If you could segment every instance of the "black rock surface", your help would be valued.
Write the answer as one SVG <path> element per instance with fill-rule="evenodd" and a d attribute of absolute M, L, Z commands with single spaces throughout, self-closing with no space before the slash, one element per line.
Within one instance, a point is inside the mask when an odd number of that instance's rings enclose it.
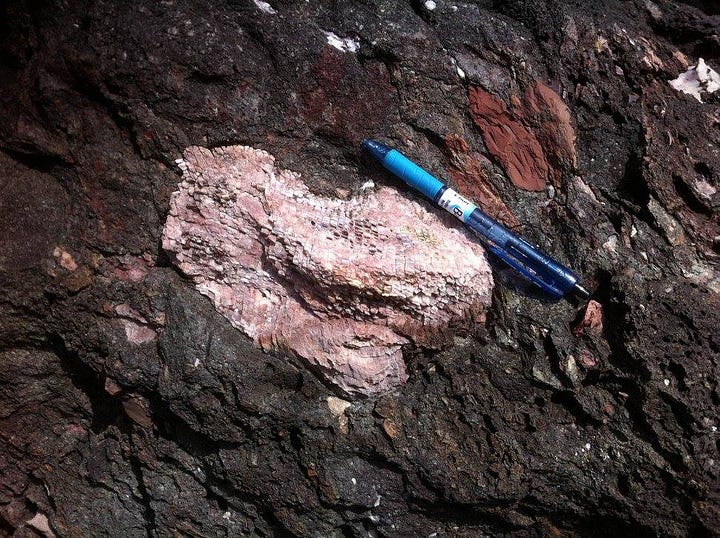
<path fill-rule="evenodd" d="M 717 261 L 720 250 L 720 93 L 704 95 L 703 104 L 666 83 L 702 58 L 720 71 L 720 20 L 712 2 L 524 0 L 464 2 L 271 0 L 268 10 L 252 0 L 139 2 L 17 1 L 0 3 L 0 535 L 43 536 L 42 514 L 56 536 L 705 536 L 719 533 L 720 286 Z M 487 324 L 462 335 L 446 351 L 408 350 L 409 383 L 383 398 L 354 401 L 340 418 L 329 409 L 333 392 L 293 357 L 263 353 L 229 325 L 174 267 L 158 245 L 171 194 L 180 180 L 175 161 L 188 145 L 246 144 L 270 151 L 282 167 L 301 172 L 316 192 L 354 191 L 366 181 L 397 184 L 358 150 L 366 136 L 395 144 L 443 178 L 450 167 L 462 168 L 448 148 L 448 135 L 461 136 L 526 237 L 583 274 L 599 307 L 600 324 L 573 301 L 549 303 L 523 291 L 499 264 L 493 305 Z M 565 168 L 548 193 L 518 190 L 486 148 L 469 112 L 468 88 L 479 87 L 513 105 L 536 80 L 559 94 L 569 109 L 577 136 L 577 165 Z M 328 44 L 328 32 L 357 43 L 357 51 L 341 51 Z M 128 329 L 158 336 L 140 344 L 128 341 Z M 525 120 L 531 130 L 542 117 Z"/>

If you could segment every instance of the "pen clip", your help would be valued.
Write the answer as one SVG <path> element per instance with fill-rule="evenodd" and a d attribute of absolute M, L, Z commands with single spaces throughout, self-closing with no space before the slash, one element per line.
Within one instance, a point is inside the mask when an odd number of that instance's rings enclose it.
<path fill-rule="evenodd" d="M 534 271 L 520 261 L 519 259 L 512 256 L 506 251 L 495 245 L 490 244 L 487 248 L 498 257 L 544 291 L 556 299 L 561 299 L 566 294 L 551 283 L 544 280 L 542 273 Z"/>

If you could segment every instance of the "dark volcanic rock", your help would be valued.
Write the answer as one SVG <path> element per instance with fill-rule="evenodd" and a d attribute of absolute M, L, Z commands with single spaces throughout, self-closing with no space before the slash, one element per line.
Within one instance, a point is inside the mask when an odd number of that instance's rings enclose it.
<path fill-rule="evenodd" d="M 720 312 L 719 93 L 704 93 L 702 103 L 668 84 L 700 59 L 720 71 L 719 18 L 711 2 L 514 0 L 507 2 L 340 1 L 124 2 L 4 2 L 0 12 L 0 534 L 12 536 L 221 536 L 406 536 L 717 535 L 720 528 L 719 445 Z M 409 381 L 389 394 L 346 403 L 294 357 L 260 351 L 177 272 L 159 242 L 181 171 L 174 164 L 187 146 L 249 145 L 275 154 L 279 167 L 301 173 L 314 194 L 348 199 L 367 181 L 403 188 L 357 149 L 367 135 L 386 140 L 482 201 L 493 213 L 585 276 L 595 291 L 591 305 L 539 300 L 499 264 L 487 323 L 456 334 L 449 348 L 405 350 Z M 487 128 L 510 129 L 533 149 L 509 155 L 488 139 Z M 489 118 L 476 96 L 501 111 Z"/>

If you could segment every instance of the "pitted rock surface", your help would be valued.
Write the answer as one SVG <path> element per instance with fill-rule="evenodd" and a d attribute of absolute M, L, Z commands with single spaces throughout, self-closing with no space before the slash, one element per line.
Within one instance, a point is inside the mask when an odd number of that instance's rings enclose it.
<path fill-rule="evenodd" d="M 195 281 L 198 290 L 211 298 L 218 311 L 262 347 L 292 351 L 303 358 L 346 393 L 366 395 L 385 392 L 407 379 L 401 347 L 412 342 L 431 347 L 452 323 L 483 321 L 494 282 L 481 245 L 454 222 L 388 187 L 346 200 L 313 195 L 295 173 L 277 169 L 270 153 L 248 147 L 234 146 L 210 150 L 199 147 L 188 148 L 180 165 L 184 169 L 183 180 L 171 201 L 171 210 L 164 230 L 163 247 L 174 254 L 178 267 Z"/>

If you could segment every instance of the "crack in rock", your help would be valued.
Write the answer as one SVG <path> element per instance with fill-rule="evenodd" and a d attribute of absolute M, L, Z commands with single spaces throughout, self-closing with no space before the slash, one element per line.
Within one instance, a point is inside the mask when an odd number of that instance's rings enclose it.
<path fill-rule="evenodd" d="M 396 189 L 381 188 L 345 201 L 312 194 L 297 174 L 276 168 L 272 155 L 243 145 L 210 149 L 190 147 L 178 163 L 183 170 L 183 180 L 171 200 L 170 212 L 163 233 L 163 248 L 175 255 L 175 262 L 182 272 L 192 278 L 198 290 L 212 300 L 217 310 L 262 348 L 292 352 L 301 357 L 333 384 L 349 395 L 381 394 L 403 383 L 408 377 L 402 355 L 402 346 L 410 343 L 431 347 L 447 341 L 453 326 L 484 321 L 486 308 L 490 305 L 493 280 L 482 246 L 448 218 L 402 196 Z"/>

